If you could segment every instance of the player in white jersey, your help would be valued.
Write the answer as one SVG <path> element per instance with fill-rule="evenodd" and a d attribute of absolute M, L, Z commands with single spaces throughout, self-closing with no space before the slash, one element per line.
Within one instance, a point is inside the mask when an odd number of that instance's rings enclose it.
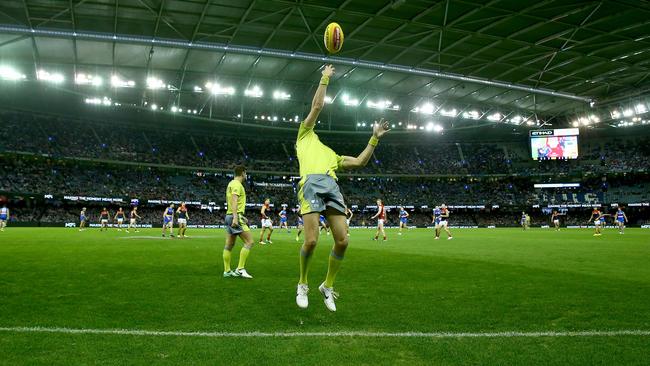
<path fill-rule="evenodd" d="M 408 217 L 410 216 L 406 210 L 401 206 L 399 208 L 399 231 L 398 235 L 402 235 L 402 232 L 403 228 L 409 229 L 407 224 L 408 222 Z"/>
<path fill-rule="evenodd" d="M 86 209 L 87 208 L 83 207 L 80 213 L 80 220 L 79 231 L 84 231 L 85 229 L 87 220 Z"/>
<path fill-rule="evenodd" d="M 5 206 L 7 205 L 3 205 L 0 209 L 0 231 L 4 231 L 5 228 L 9 219 L 9 209 Z"/>
<path fill-rule="evenodd" d="M 129 229 L 134 228 L 136 233 L 140 231 L 137 230 L 136 223 L 136 219 L 140 219 L 141 217 L 138 215 L 137 210 L 137 206 L 134 206 L 131 212 L 130 213 L 129 224 L 126 230 L 126 232 L 129 232 Z"/>
<path fill-rule="evenodd" d="M 347 207 L 346 208 L 345 216 L 346 214 L 347 231 L 347 236 L 350 236 L 350 231 L 349 229 L 351 221 L 354 215 L 352 211 Z"/>

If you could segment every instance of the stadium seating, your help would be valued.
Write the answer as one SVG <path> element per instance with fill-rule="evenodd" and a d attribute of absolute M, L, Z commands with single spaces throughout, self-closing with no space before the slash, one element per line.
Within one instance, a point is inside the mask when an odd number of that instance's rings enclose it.
<path fill-rule="evenodd" d="M 234 163 L 244 163 L 252 170 L 264 171 L 297 172 L 297 164 L 294 147 L 294 134 L 288 134 L 280 139 L 261 138 L 257 136 L 232 138 L 213 131 L 186 131 L 171 129 L 146 129 L 115 122 L 105 123 L 15 112 L 1 112 L 0 119 L 5 127 L 0 133 L 2 150 L 51 155 L 50 156 L 151 163 L 169 165 L 229 169 Z M 650 162 L 642 157 L 650 155 L 648 137 L 637 140 L 604 140 L 596 144 L 592 142 L 581 145 L 581 151 L 586 152 L 576 161 L 533 162 L 527 155 L 526 141 L 501 143 L 483 142 L 457 144 L 453 142 L 407 144 L 384 143 L 376 152 L 369 165 L 358 173 L 375 174 L 418 174 L 459 175 L 512 174 L 527 175 L 569 173 L 578 169 L 595 173 L 627 172 L 648 170 Z M 357 155 L 364 143 L 362 139 L 353 143 L 334 140 L 327 143 L 340 154 Z"/>
<path fill-rule="evenodd" d="M 215 131 L 182 131 L 174 128 L 146 129 L 125 123 L 86 121 L 12 111 L 0 112 L 0 176 L 0 191 L 11 197 L 30 195 L 37 197 L 52 195 L 58 204 L 49 201 L 41 207 L 18 207 L 16 220 L 42 222 L 76 220 L 80 206 L 61 200 L 65 195 L 122 198 L 125 206 L 132 197 L 144 202 L 151 200 L 171 200 L 207 203 L 224 206 L 223 189 L 231 178 L 230 169 L 234 164 L 242 163 L 249 167 L 248 202 L 260 203 L 267 197 L 276 205 L 286 204 L 291 208 L 297 205 L 296 192 L 298 165 L 293 146 L 295 135 L 290 132 L 283 137 L 270 139 L 258 135 L 234 138 Z M 361 225 L 370 222 L 371 212 L 364 212 L 365 206 L 372 206 L 376 198 L 381 198 L 390 205 L 410 205 L 415 208 L 411 223 L 426 225 L 429 220 L 429 207 L 443 203 L 456 205 L 485 206 L 488 211 L 495 205 L 508 212 L 456 211 L 455 224 L 472 225 L 517 224 L 518 209 L 551 204 L 597 204 L 650 202 L 650 181 L 648 177 L 650 149 L 647 136 L 635 139 L 587 139 L 581 146 L 581 158 L 570 161 L 531 161 L 524 142 L 482 142 L 457 144 L 453 142 L 401 144 L 386 142 L 377 149 L 368 166 L 352 175 L 340 172 L 340 185 L 348 203 L 359 207 L 354 223 Z M 357 154 L 365 140 L 344 141 L 333 137 L 327 144 L 344 156 Z M 557 177 L 582 183 L 580 189 L 533 189 L 533 183 L 553 182 Z M 199 209 L 193 219 L 204 224 L 221 222 L 223 214 L 218 208 L 210 212 Z M 142 217 L 155 223 L 161 207 L 144 205 Z M 534 223 L 543 224 L 548 217 L 534 213 Z"/>

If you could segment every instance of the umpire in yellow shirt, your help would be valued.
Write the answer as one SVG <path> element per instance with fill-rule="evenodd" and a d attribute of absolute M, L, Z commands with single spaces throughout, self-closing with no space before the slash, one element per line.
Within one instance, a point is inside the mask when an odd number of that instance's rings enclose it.
<path fill-rule="evenodd" d="M 223 253 L 224 270 L 223 277 L 227 278 L 232 277 L 238 277 L 250 279 L 254 278 L 245 270 L 246 261 L 253 245 L 253 239 L 248 226 L 246 217 L 244 216 L 246 205 L 246 196 L 243 184 L 246 180 L 246 170 L 244 166 L 236 166 L 234 170 L 235 177 L 228 185 L 226 191 L 227 212 L 225 220 L 226 228 L 226 238 Z M 231 252 L 236 242 L 238 236 L 244 241 L 244 246 L 240 252 L 239 263 L 237 269 L 232 271 L 230 266 L 231 256 Z"/>
<path fill-rule="evenodd" d="M 331 64 L 324 68 L 320 82 L 312 102 L 310 113 L 301 124 L 297 135 L 296 146 L 301 178 L 298 195 L 301 213 L 304 220 L 304 242 L 300 251 L 300 276 L 297 288 L 296 304 L 301 308 L 308 308 L 308 274 L 310 261 L 319 238 L 319 216 L 322 212 L 326 217 L 331 229 L 335 243 L 329 257 L 328 273 L 325 280 L 318 288 L 323 296 L 326 307 L 331 311 L 337 311 L 335 302 L 337 295 L 333 289 L 333 284 L 348 244 L 346 216 L 346 206 L 337 183 L 336 171 L 341 168 L 345 169 L 362 168 L 368 163 L 381 137 L 389 131 L 388 123 L 383 120 L 373 126 L 373 134 L 364 150 L 356 157 L 338 155 L 330 148 L 321 142 L 314 130 L 315 123 L 323 107 L 327 88 L 329 81 L 335 70 Z"/>

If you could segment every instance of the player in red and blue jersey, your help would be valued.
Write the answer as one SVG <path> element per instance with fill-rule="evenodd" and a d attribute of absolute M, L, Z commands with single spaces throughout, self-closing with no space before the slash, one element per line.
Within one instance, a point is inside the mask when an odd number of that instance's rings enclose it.
<path fill-rule="evenodd" d="M 378 219 L 377 230 L 375 236 L 373 240 L 377 241 L 380 234 L 383 236 L 383 242 L 387 241 L 387 237 L 384 229 L 384 225 L 386 220 L 386 209 L 384 204 L 381 199 L 377 199 L 376 204 L 377 202 L 378 211 L 371 219 Z"/>
<path fill-rule="evenodd" d="M 118 231 L 122 231 L 122 225 L 124 221 L 125 215 L 124 211 L 123 210 L 120 206 L 114 217 L 114 219 L 117 223 L 117 225 Z"/>
<path fill-rule="evenodd" d="M 271 211 L 270 203 L 270 199 L 267 198 L 261 208 L 260 212 L 261 218 L 260 217 L 261 222 L 261 226 L 262 230 L 261 231 L 259 243 L 262 245 L 267 244 L 272 244 L 271 237 L 273 230 L 273 224 L 271 219 L 269 215 Z M 268 228 L 268 233 L 266 241 L 263 240 L 265 232 L 267 231 Z"/>
<path fill-rule="evenodd" d="M 592 221 L 594 222 L 595 230 L 593 236 L 601 236 L 602 234 L 602 228 L 606 222 L 605 219 L 606 216 L 611 216 L 608 214 L 603 214 L 596 208 L 594 208 L 588 223 Z"/>
<path fill-rule="evenodd" d="M 130 215 L 129 224 L 127 227 L 126 231 L 128 234 L 129 230 L 129 229 L 133 228 L 137 234 L 138 231 L 136 225 L 136 220 L 142 218 L 138 215 L 137 210 L 137 206 L 134 206 L 131 211 L 129 215 Z"/>
<path fill-rule="evenodd" d="M 100 213 L 100 222 L 101 226 L 100 227 L 100 231 L 106 230 L 107 232 L 108 228 L 108 224 L 110 215 L 109 211 L 105 208 L 103 208 L 103 209 Z"/>
<path fill-rule="evenodd" d="M 407 224 L 409 215 L 407 211 L 401 206 L 399 208 L 399 218 L 400 222 L 399 231 L 398 235 L 402 235 L 402 229 L 404 228 L 408 229 L 408 228 Z"/>
<path fill-rule="evenodd" d="M 440 220 L 438 226 L 439 226 L 438 233 L 438 238 L 440 235 L 440 229 L 444 229 L 447 235 L 447 240 L 452 240 L 453 238 L 452 234 L 448 228 L 448 223 L 450 215 L 450 212 L 445 204 L 440 205 Z"/>
<path fill-rule="evenodd" d="M 559 211 L 553 210 L 551 217 L 551 222 L 552 222 L 554 226 L 556 231 L 560 231 L 560 216 L 564 215 L 564 214 L 557 212 Z"/>
<path fill-rule="evenodd" d="M 622 208 L 623 207 L 619 207 L 616 213 L 616 220 L 619 230 L 619 234 L 624 234 L 625 226 L 625 225 L 628 221 L 627 217 L 625 213 Z"/>
<path fill-rule="evenodd" d="M 182 239 L 186 237 L 185 233 L 187 228 L 187 221 L 189 220 L 189 216 L 187 208 L 184 202 L 183 202 L 176 212 L 178 216 L 178 217 L 177 221 L 179 226 L 178 232 L 178 236 L 181 240 Z"/>

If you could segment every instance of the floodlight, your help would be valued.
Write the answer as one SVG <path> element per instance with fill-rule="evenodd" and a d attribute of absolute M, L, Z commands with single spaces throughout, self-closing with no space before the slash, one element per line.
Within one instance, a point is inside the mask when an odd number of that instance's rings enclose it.
<path fill-rule="evenodd" d="M 487 117 L 488 120 L 493 121 L 500 121 L 502 119 L 502 115 L 501 114 L 497 112 Z"/>
<path fill-rule="evenodd" d="M 635 110 L 637 114 L 642 114 L 647 112 L 648 111 L 646 106 L 644 104 L 640 103 L 635 106 Z"/>
<path fill-rule="evenodd" d="M 276 99 L 283 100 L 287 100 L 291 98 L 291 95 L 283 91 L 277 90 L 273 92 L 273 98 Z"/>
<path fill-rule="evenodd" d="M 220 84 L 216 83 L 209 82 L 204 86 L 214 95 L 234 95 L 235 91 L 234 87 L 228 86 L 221 86 Z"/>
<path fill-rule="evenodd" d="M 360 103 L 358 99 L 350 97 L 348 94 L 343 94 L 341 98 L 341 101 L 342 99 L 344 105 L 349 106 L 357 107 Z"/>
<path fill-rule="evenodd" d="M 440 114 L 444 116 L 451 117 L 456 117 L 458 113 L 456 109 L 455 108 L 451 108 L 453 109 L 447 110 L 444 109 L 440 110 Z"/>
<path fill-rule="evenodd" d="M 480 114 L 478 111 L 472 110 L 473 111 L 468 111 L 463 113 L 463 118 L 468 119 L 472 119 L 477 120 L 480 118 Z"/>
<path fill-rule="evenodd" d="M 115 87 L 116 88 L 130 88 L 135 87 L 135 82 L 132 80 L 124 80 L 119 77 L 120 76 L 114 75 L 111 78 L 111 86 Z"/>
<path fill-rule="evenodd" d="M 0 78 L 6 80 L 22 80 L 26 79 L 26 76 L 15 69 L 11 67 L 7 66 L 0 66 Z"/>
<path fill-rule="evenodd" d="M 79 85 L 87 85 L 100 86 L 104 83 L 101 77 L 95 75 L 91 75 L 82 73 L 78 73 L 75 77 L 75 83 Z"/>
<path fill-rule="evenodd" d="M 65 80 L 63 74 L 59 73 L 50 73 L 44 70 L 39 70 L 37 73 L 37 79 L 42 81 L 51 82 L 57 84 L 61 83 Z"/>
<path fill-rule="evenodd" d="M 260 87 L 256 85 L 257 86 L 252 86 L 254 87 L 250 89 L 246 89 L 244 92 L 244 95 L 250 97 L 259 98 L 263 96 L 263 92 Z"/>

